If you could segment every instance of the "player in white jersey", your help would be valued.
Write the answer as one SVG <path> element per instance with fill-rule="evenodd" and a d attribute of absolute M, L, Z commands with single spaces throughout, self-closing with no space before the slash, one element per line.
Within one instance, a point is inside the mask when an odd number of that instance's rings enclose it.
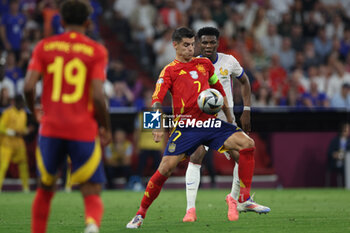
<path fill-rule="evenodd" d="M 232 78 L 236 78 L 241 84 L 241 90 L 243 99 L 244 107 L 242 115 L 240 119 L 242 127 L 245 132 L 250 132 L 251 128 L 250 121 L 250 107 L 251 103 L 250 99 L 251 93 L 251 87 L 247 76 L 238 61 L 231 55 L 217 52 L 219 32 L 216 28 L 210 27 L 204 27 L 198 31 L 197 35 L 199 40 L 201 56 L 209 58 L 212 62 L 215 68 L 215 72 L 221 83 L 224 88 L 229 104 L 233 122 L 230 123 L 236 124 L 233 112 Z M 197 219 L 196 214 L 195 203 L 200 181 L 200 169 L 202 161 L 208 149 L 201 145 L 191 156 L 189 164 L 186 173 L 186 187 L 187 207 L 186 214 L 183 219 L 183 222 L 193 222 Z M 270 212 L 270 208 L 260 205 L 253 201 L 252 197 L 244 197 L 244 195 L 240 195 L 240 181 L 238 175 L 238 165 L 236 161 L 233 173 L 233 180 L 231 193 L 226 196 L 226 200 L 228 207 L 228 219 L 231 221 L 235 221 L 239 219 L 238 211 L 242 212 L 251 211 L 259 213 L 266 213 Z M 225 156 L 229 159 L 237 157 L 231 152 L 225 152 Z M 221 110 L 218 114 L 218 118 L 227 121 L 225 115 Z"/>

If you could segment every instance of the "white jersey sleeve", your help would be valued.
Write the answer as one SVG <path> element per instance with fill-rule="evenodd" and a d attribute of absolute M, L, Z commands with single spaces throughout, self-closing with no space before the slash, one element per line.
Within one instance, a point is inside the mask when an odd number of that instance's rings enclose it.
<path fill-rule="evenodd" d="M 228 62 L 230 69 L 230 75 L 231 75 L 236 78 L 239 79 L 243 76 L 244 70 L 241 66 L 239 62 L 231 55 L 228 55 L 228 58 L 229 62 Z"/>

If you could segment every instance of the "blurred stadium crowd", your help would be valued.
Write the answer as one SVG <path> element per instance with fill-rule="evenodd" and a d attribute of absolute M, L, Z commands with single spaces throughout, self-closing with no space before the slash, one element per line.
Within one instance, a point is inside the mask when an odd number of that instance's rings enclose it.
<path fill-rule="evenodd" d="M 210 1 L 188 0 L 115 0 L 113 10 L 113 20 L 124 22 L 122 27 L 116 26 L 114 32 L 124 34 L 120 37 L 127 45 L 132 40 L 133 48 L 137 48 L 137 56 L 143 67 L 149 67 L 153 73 L 153 77 L 157 77 L 161 69 L 174 59 L 175 53 L 172 47 L 171 38 L 172 29 L 179 26 L 189 26 L 196 31 L 205 26 L 219 27 L 221 31 L 220 43 L 218 51 L 231 54 L 241 63 L 250 79 L 254 96 L 253 106 L 336 107 L 350 107 L 350 58 L 349 54 L 350 44 L 350 1 L 310 0 L 239 0 L 235 1 L 215 0 Z M 109 79 L 112 84 L 124 78 L 114 76 L 115 70 L 121 69 L 121 60 L 117 60 L 114 66 L 110 66 Z M 234 84 L 235 103 L 239 105 L 241 101 L 240 88 Z M 132 96 L 130 92 L 125 92 L 125 104 L 132 104 Z M 116 89 L 122 89 L 118 83 Z"/>
<path fill-rule="evenodd" d="M 93 38 L 102 42 L 104 38 L 100 36 L 100 27 L 109 25 L 110 32 L 114 33 L 129 54 L 110 54 L 111 58 L 108 69 L 108 81 L 106 85 L 106 92 L 112 107 L 135 106 L 142 109 L 145 105 L 152 92 L 134 70 L 130 69 L 123 56 L 133 56 L 138 60 L 140 70 L 147 72 L 150 82 L 154 81 L 162 68 L 174 59 L 175 55 L 171 40 L 172 30 L 179 26 L 189 26 L 196 31 L 203 26 L 211 26 L 220 28 L 221 34 L 218 51 L 231 54 L 241 63 L 250 79 L 253 92 L 253 106 L 336 107 L 350 107 L 350 1 L 344 0 L 214 0 L 108 0 L 104 1 L 90 0 L 94 12 L 91 18 L 92 23 L 88 34 Z M 22 90 L 25 71 L 33 48 L 40 39 L 63 31 L 58 13 L 59 1 L 51 0 L 5 0 L 0 2 L 1 24 L 0 28 L 1 50 L 0 64 L 4 69 L 0 86 L 0 107 L 9 106 L 9 100 Z M 239 84 L 234 84 L 235 103 L 239 105 L 241 101 Z M 41 89 L 40 83 L 37 89 Z"/>

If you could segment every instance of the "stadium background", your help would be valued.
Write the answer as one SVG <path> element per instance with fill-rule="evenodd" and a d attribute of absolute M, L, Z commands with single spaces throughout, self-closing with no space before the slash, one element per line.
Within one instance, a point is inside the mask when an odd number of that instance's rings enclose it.
<path fill-rule="evenodd" d="M 257 142 L 256 168 L 254 174 L 265 179 L 256 179 L 255 187 L 320 187 L 326 185 L 327 165 L 328 161 L 327 154 L 329 143 L 339 130 L 340 123 L 349 120 L 350 98 L 350 89 L 342 84 L 350 81 L 350 10 L 349 1 L 313 0 L 259 0 L 235 1 L 215 0 L 211 1 L 187 0 L 182 1 L 166 0 L 120 0 L 98 1 L 90 0 L 95 12 L 92 17 L 93 24 L 89 31 L 91 37 L 103 43 L 108 48 L 110 59 L 108 70 L 108 81 L 105 86 L 106 93 L 109 100 L 113 129 L 122 128 L 128 133 L 128 137 L 132 140 L 138 112 L 146 105 L 146 99 L 151 91 L 161 68 L 171 61 L 176 55 L 171 46 L 170 36 L 173 28 L 180 26 L 189 26 L 196 30 L 204 26 L 218 26 L 221 32 L 219 51 L 234 55 L 244 68 L 251 81 L 253 95 L 252 124 L 253 131 L 252 136 Z M 23 79 L 31 52 L 36 43 L 43 37 L 58 33 L 62 30 L 57 22 L 57 2 L 50 0 L 39 1 L 21 0 L 19 13 L 25 16 L 25 23 L 19 25 L 6 21 L 9 10 L 9 1 L 1 1 L 0 6 L 3 26 L 21 31 L 20 36 L 20 46 L 12 45 L 10 50 L 2 39 L 1 48 L 2 80 L 0 86 L 8 88 L 8 92 L 1 90 L 0 102 L 3 108 L 9 104 L 8 99 L 22 92 Z M 232 174 L 232 166 L 223 156 L 213 156 L 217 175 L 226 176 Z M 26 137 L 31 176 L 35 177 L 34 151 L 37 131 Z M 242 102 L 238 83 L 234 83 L 234 95 L 236 118 L 238 120 L 242 107 Z M 18 177 L 16 166 L 11 166 L 7 175 L 8 179 Z M 183 175 L 187 165 L 183 163 L 174 175 Z M 136 168 L 137 154 L 133 154 L 133 167 Z M 341 94 L 343 88 L 348 102 L 342 100 Z M 9 185 L 5 181 L 5 188 L 20 188 Z M 316 91 L 316 99 L 310 95 Z M 336 185 L 334 178 L 330 185 Z M 9 38 L 10 44 L 14 41 Z"/>

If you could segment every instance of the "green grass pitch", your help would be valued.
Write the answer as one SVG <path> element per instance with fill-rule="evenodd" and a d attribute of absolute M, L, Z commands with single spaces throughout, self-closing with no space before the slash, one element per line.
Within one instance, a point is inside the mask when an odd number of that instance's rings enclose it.
<path fill-rule="evenodd" d="M 185 190 L 163 190 L 158 198 L 149 209 L 147 216 L 141 229 L 126 229 L 125 225 L 135 214 L 142 197 L 143 193 L 124 191 L 105 191 L 102 196 L 105 207 L 104 216 L 100 233 L 125 232 L 174 232 L 178 233 L 211 232 L 219 233 L 224 232 L 246 233 L 251 232 L 289 232 L 293 233 L 298 232 L 350 232 L 350 192 L 342 189 L 292 189 L 276 190 L 256 189 L 256 201 L 271 207 L 272 211 L 268 214 L 241 213 L 239 221 L 230 223 L 227 219 L 227 207 L 224 200 L 228 190 L 216 189 L 212 190 L 200 190 L 197 199 L 197 223 L 181 223 L 186 209 Z M 48 233 L 82 233 L 84 228 L 83 202 L 79 192 L 68 193 L 58 192 L 55 197 L 51 209 L 51 214 L 48 227 Z M 0 196 L 0 232 L 13 233 L 30 233 L 30 213 L 31 204 L 34 194 L 10 193 L 2 192 Z"/>

